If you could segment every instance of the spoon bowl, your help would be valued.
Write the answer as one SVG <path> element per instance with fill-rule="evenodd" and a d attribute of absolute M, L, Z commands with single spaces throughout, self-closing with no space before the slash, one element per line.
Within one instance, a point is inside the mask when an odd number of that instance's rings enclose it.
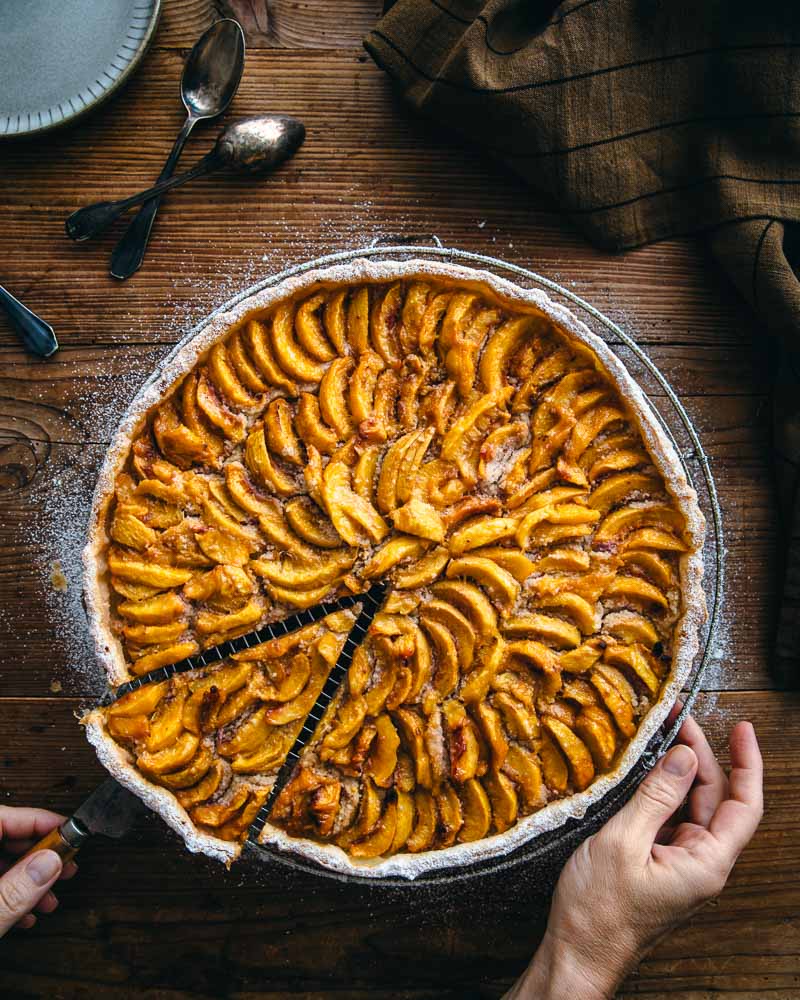
<path fill-rule="evenodd" d="M 214 151 L 225 168 L 245 173 L 259 173 L 273 168 L 292 156 L 305 139 L 305 126 L 297 119 L 284 115 L 268 115 L 242 119 L 228 126 L 219 137 Z"/>
<path fill-rule="evenodd" d="M 236 93 L 242 73 L 245 48 L 242 29 L 234 19 L 222 19 L 210 27 L 193 48 L 184 67 L 181 82 L 181 98 L 188 114 L 197 120 L 218 117 L 226 110 Z"/>

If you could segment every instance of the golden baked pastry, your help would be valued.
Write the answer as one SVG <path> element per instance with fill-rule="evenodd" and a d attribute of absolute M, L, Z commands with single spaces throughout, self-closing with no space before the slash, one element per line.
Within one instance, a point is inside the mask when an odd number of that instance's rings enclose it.
<path fill-rule="evenodd" d="M 113 683 L 140 676 L 299 610 L 387 579 L 392 586 L 335 700 L 274 807 L 264 840 L 298 849 L 336 868 L 399 871 L 388 859 L 420 855 L 448 864 L 517 842 L 511 833 L 545 828 L 525 817 L 578 814 L 630 766 L 630 745 L 653 734 L 692 659 L 703 599 L 699 586 L 702 519 L 678 461 L 643 398 L 614 357 L 566 312 L 543 297 L 478 273 L 415 263 L 327 273 L 250 301 L 183 354 L 128 418 L 101 485 L 87 561 L 87 596 Z M 341 648 L 355 615 L 341 611 L 306 629 L 235 655 L 221 664 L 146 684 L 85 720 L 101 755 L 198 846 L 242 842 Z"/>

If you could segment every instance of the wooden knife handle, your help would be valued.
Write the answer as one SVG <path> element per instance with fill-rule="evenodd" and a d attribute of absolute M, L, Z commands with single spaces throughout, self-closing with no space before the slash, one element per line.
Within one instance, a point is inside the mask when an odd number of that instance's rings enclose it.
<path fill-rule="evenodd" d="M 62 859 L 62 863 L 65 864 L 76 856 L 79 848 L 69 844 L 62 834 L 60 828 L 56 827 L 25 853 L 22 858 L 26 858 L 36 852 L 46 849 L 53 850 Z"/>

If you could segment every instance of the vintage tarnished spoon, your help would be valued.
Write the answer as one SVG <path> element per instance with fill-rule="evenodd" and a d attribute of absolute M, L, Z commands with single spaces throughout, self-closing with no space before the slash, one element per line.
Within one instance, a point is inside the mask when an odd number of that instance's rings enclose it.
<path fill-rule="evenodd" d="M 158 179 L 159 183 L 172 176 L 176 163 L 191 132 L 198 122 L 216 118 L 228 108 L 238 88 L 244 68 L 245 42 L 242 28 L 235 19 L 222 19 L 213 24 L 195 44 L 185 64 L 181 81 L 181 98 L 188 114 Z M 145 202 L 119 241 L 111 256 L 110 274 L 123 281 L 134 274 L 142 264 L 154 220 L 159 208 L 160 197 Z"/>
<path fill-rule="evenodd" d="M 57 351 L 59 347 L 53 328 L 40 317 L 23 304 L 4 288 L 0 285 L 0 306 L 6 313 L 27 349 L 44 358 L 49 357 Z"/>
<path fill-rule="evenodd" d="M 259 173 L 276 166 L 293 155 L 305 139 L 305 128 L 299 120 L 285 115 L 266 115 L 243 119 L 226 127 L 220 135 L 211 151 L 190 170 L 128 198 L 113 202 L 101 202 L 78 210 L 68 217 L 65 223 L 66 234 L 75 241 L 84 241 L 100 233 L 120 215 L 137 205 L 195 178 L 223 169 L 246 173 Z"/>

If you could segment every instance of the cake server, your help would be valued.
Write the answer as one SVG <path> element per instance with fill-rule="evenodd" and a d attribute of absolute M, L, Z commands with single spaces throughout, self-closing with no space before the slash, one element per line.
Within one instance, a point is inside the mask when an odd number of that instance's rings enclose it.
<path fill-rule="evenodd" d="M 72 859 L 90 836 L 101 835 L 117 839 L 125 835 L 132 827 L 137 819 L 147 810 L 142 801 L 112 778 L 108 778 L 94 790 L 77 810 L 60 826 L 51 831 L 29 850 L 24 856 L 46 849 L 54 850 L 65 863 Z"/>

